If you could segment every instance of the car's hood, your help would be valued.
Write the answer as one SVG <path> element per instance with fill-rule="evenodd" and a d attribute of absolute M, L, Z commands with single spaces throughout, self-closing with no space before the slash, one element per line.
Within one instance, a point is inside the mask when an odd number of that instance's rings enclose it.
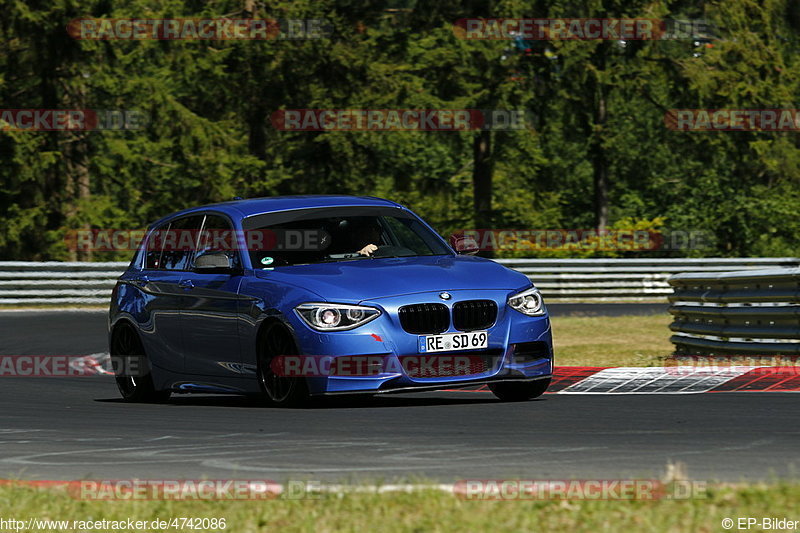
<path fill-rule="evenodd" d="M 531 284 L 526 276 L 487 259 L 471 256 L 422 256 L 424 257 L 362 259 L 342 262 L 282 267 L 271 270 L 255 270 L 257 276 L 279 283 L 283 282 L 307 289 L 322 296 L 329 301 L 353 302 L 391 296 L 441 290 L 478 289 L 503 289 L 508 290 L 521 289 Z"/>

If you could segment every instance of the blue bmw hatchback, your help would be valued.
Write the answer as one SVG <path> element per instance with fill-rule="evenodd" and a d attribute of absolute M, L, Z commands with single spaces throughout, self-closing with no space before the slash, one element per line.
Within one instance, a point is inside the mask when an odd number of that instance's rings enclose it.
<path fill-rule="evenodd" d="M 372 394 L 485 385 L 501 400 L 518 401 L 538 397 L 549 387 L 553 365 L 551 327 L 542 297 L 526 276 L 490 260 L 474 256 L 476 245 L 451 246 L 428 225 L 403 205 L 377 198 L 341 196 L 298 196 L 239 200 L 194 208 L 170 215 L 152 225 L 130 265 L 115 286 L 110 307 L 109 336 L 111 356 L 128 364 L 114 365 L 118 386 L 124 400 L 145 402 L 164 401 L 173 393 L 257 394 L 273 405 L 302 405 L 311 397 L 361 393 Z"/>

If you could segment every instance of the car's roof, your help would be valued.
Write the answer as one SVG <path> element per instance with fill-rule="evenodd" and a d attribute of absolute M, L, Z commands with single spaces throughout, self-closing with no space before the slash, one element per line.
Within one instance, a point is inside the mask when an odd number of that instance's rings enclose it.
<path fill-rule="evenodd" d="M 259 214 L 298 209 L 355 206 L 372 206 L 395 207 L 403 208 L 401 204 L 380 198 L 364 196 L 334 195 L 296 195 L 294 196 L 278 196 L 236 200 L 194 207 L 171 214 L 155 222 L 153 227 L 165 220 L 191 213 L 211 210 L 221 212 L 235 218 L 242 218 Z"/>

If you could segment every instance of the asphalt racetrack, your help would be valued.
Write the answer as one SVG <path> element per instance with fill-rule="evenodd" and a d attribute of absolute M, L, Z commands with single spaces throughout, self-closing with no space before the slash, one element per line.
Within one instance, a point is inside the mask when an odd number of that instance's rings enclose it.
<path fill-rule="evenodd" d="M 800 477 L 800 428 L 797 423 L 797 396 L 790 393 L 759 393 L 628 395 L 549 395 L 526 403 L 500 403 L 488 392 L 430 392 L 340 401 L 314 409 L 290 410 L 262 407 L 246 399 L 223 396 L 175 396 L 167 405 L 138 405 L 121 403 L 112 377 L 97 376 L 80 378 L 1 378 L 0 385 L 0 477 L 28 479 L 216 478 L 341 481 L 356 480 L 384 481 L 426 479 L 447 482 L 463 479 L 659 478 L 668 462 L 684 462 L 691 479 L 733 481 Z M 105 312 L 1 312 L 0 317 L 0 354 L 86 354 L 106 351 Z M 550 305 L 552 315 L 631 312 L 601 305 L 566 307 Z M 665 312 L 662 306 L 638 308 L 638 312 Z"/>

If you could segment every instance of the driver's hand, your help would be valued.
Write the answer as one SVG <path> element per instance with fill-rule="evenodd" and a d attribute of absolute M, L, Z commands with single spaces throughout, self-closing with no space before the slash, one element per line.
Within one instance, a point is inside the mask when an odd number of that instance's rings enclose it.
<path fill-rule="evenodd" d="M 377 246 L 373 244 L 368 244 L 361 249 L 356 252 L 360 255 L 370 256 L 368 255 L 370 255 L 378 249 L 378 246 Z"/>

